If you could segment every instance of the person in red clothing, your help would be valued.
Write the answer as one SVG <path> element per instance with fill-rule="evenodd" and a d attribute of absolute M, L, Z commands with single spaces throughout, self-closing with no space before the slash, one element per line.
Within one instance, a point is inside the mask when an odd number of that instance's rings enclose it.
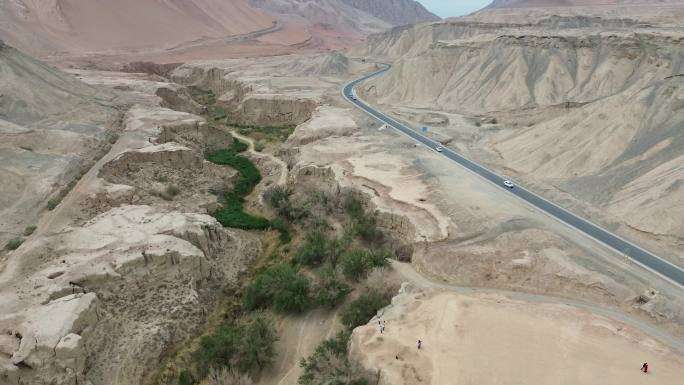
<path fill-rule="evenodd" d="M 648 363 L 644 362 L 640 370 L 644 373 L 648 373 Z"/>

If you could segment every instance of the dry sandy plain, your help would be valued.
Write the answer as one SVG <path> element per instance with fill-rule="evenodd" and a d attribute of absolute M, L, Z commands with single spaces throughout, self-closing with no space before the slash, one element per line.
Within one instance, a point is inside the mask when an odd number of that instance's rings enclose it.
<path fill-rule="evenodd" d="M 458 293 L 430 290 L 418 290 L 405 286 L 405 292 L 394 298 L 393 304 L 365 326 L 356 329 L 352 338 L 351 356 L 357 360 L 360 366 L 375 374 L 379 384 L 433 385 L 450 384 L 609 384 L 613 385 L 680 384 L 684 364 L 684 355 L 676 353 L 639 331 L 618 322 L 564 305 L 533 303 L 512 300 L 502 295 L 490 294 L 463 295 Z M 643 361 L 648 361 L 650 370 L 648 374 L 641 373 L 639 369 Z M 382 335 L 378 329 L 378 319 L 387 323 Z M 421 349 L 417 348 L 417 339 L 422 340 Z"/>

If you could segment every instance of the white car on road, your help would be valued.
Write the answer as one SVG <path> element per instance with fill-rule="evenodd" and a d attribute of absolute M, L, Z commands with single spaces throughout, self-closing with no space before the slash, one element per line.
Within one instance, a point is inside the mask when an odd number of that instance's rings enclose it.
<path fill-rule="evenodd" d="M 514 188 L 515 186 L 513 182 L 509 180 L 505 180 L 503 183 L 506 187 L 510 188 Z"/>
<path fill-rule="evenodd" d="M 443 147 L 439 146 L 435 148 L 435 151 L 440 152 L 440 153 L 443 152 Z"/>

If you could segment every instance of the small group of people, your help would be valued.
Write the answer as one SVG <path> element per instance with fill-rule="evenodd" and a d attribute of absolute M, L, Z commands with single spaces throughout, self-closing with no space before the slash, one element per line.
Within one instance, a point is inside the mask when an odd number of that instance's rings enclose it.
<path fill-rule="evenodd" d="M 378 320 L 378 322 L 380 334 L 383 334 L 384 330 L 385 330 L 386 322 L 385 320 Z"/>

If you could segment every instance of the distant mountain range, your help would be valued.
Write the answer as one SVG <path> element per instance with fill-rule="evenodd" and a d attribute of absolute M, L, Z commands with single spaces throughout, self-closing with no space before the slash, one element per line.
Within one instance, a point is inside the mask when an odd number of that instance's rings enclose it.
<path fill-rule="evenodd" d="M 342 39 L 379 31 L 393 26 L 440 19 L 414 0 L 151 0 L 110 0 L 106 1 L 72 0 L 31 1 L 27 0 L 0 0 L 0 38 L 11 45 L 35 55 L 43 56 L 69 54 L 127 52 L 171 48 L 201 40 L 236 37 L 240 39 L 269 36 L 270 41 L 287 45 L 306 40 L 307 33 L 314 39 L 320 30 Z"/>

